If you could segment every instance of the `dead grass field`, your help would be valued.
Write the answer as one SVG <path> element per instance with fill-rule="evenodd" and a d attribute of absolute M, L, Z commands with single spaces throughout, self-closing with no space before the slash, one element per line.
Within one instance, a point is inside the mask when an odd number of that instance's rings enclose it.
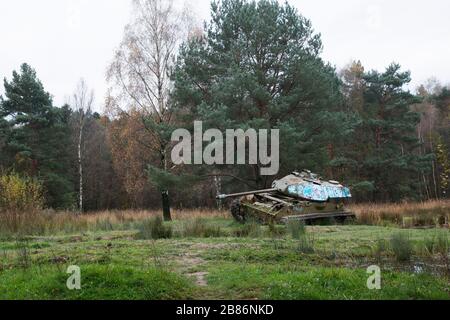
<path fill-rule="evenodd" d="M 435 201 L 421 202 L 414 203 L 416 202 L 393 204 L 361 204 L 353 205 L 349 208 L 357 215 L 359 224 L 376 225 L 382 225 L 386 223 L 391 223 L 404 226 L 427 226 L 439 224 L 442 225 L 448 225 L 450 214 L 450 200 L 433 200 Z"/>
<path fill-rule="evenodd" d="M 356 204 L 349 206 L 350 211 L 355 212 L 361 223 L 374 224 L 378 224 L 384 220 L 401 223 L 404 217 L 414 217 L 423 215 L 436 216 L 450 216 L 450 200 L 435 200 L 426 202 L 416 202 L 392 204 L 378 204 L 374 203 Z M 157 210 L 126 210 L 124 211 L 105 211 L 86 214 L 79 217 L 89 223 L 94 223 L 99 219 L 109 219 L 112 223 L 116 222 L 131 221 L 140 221 L 161 215 L 161 212 Z M 173 220 L 186 220 L 200 218 L 231 218 L 228 210 L 206 209 L 195 209 L 173 210 L 172 213 Z"/>
<path fill-rule="evenodd" d="M 160 210 L 114 210 L 88 213 L 80 215 L 73 212 L 60 212 L 50 211 L 23 213 L 0 213 L 0 234 L 49 234 L 61 232 L 67 233 L 91 230 L 112 230 L 118 227 L 128 228 L 132 225 L 161 215 Z M 431 201 L 420 203 L 382 204 L 360 204 L 352 205 L 348 208 L 357 214 L 357 224 L 378 226 L 387 225 L 394 225 L 403 227 L 440 226 L 448 226 L 450 214 L 450 201 Z M 225 219 L 232 219 L 228 210 L 201 209 L 185 209 L 183 210 L 173 210 L 172 215 L 173 219 L 177 221 L 194 220 L 198 218 L 212 219 L 216 218 Z"/>

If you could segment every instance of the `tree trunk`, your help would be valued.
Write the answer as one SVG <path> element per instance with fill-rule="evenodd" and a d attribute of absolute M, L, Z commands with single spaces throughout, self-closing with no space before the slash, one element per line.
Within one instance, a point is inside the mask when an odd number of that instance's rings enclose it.
<path fill-rule="evenodd" d="M 222 188 L 221 177 L 220 177 L 216 175 L 214 177 L 214 182 L 217 196 L 221 194 L 222 193 L 221 190 Z M 220 200 L 216 200 L 216 203 L 219 210 L 222 210 L 222 201 Z"/>
<path fill-rule="evenodd" d="M 79 175 L 79 213 L 83 213 L 83 176 L 82 155 L 82 140 L 83 136 L 84 120 L 84 114 L 80 114 L 80 127 L 79 131 L 78 148 L 78 155 Z"/>
<path fill-rule="evenodd" d="M 163 215 L 164 221 L 172 221 L 171 214 L 170 203 L 169 192 L 167 191 L 162 191 L 161 196 L 162 194 L 162 201 Z"/>

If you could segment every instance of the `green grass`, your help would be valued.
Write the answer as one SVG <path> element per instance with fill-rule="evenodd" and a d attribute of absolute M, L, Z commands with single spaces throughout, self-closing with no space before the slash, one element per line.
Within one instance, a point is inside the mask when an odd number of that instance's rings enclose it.
<path fill-rule="evenodd" d="M 226 219 L 212 219 L 164 223 L 174 231 L 171 239 L 138 239 L 139 224 L 133 224 L 126 230 L 108 229 L 78 233 L 48 236 L 28 237 L 22 242 L 12 238 L 0 240 L 0 299 L 245 299 L 450 299 L 450 282 L 444 258 L 448 245 L 449 230 L 405 230 L 392 227 L 360 226 L 321 226 L 307 227 L 298 234 L 278 226 L 275 230 L 266 226 L 243 226 Z M 367 267 L 374 264 L 379 265 L 382 271 L 382 290 L 372 291 L 367 289 Z M 407 237 L 411 250 L 409 261 L 397 261 L 392 239 Z M 81 267 L 81 291 L 71 291 L 66 288 L 66 282 L 69 276 L 66 271 L 71 264 Z M 313 250 L 300 250 L 303 233 L 314 240 Z M 207 285 L 201 285 L 195 275 L 199 272 L 206 272 Z"/>
<path fill-rule="evenodd" d="M 29 270 L 10 270 L 3 272 L 0 277 L 0 299 L 6 300 L 15 299 L 35 300 L 40 299 L 65 300 L 69 299 L 78 300 L 95 300 L 99 299 L 118 300 L 129 300 L 186 299 L 190 298 L 192 293 L 191 284 L 183 277 L 177 274 L 154 268 L 144 269 L 113 265 L 104 266 L 100 265 L 83 265 L 81 273 L 82 279 L 82 290 L 67 290 L 66 282 L 69 275 L 64 272 L 64 268 L 50 267 L 35 267 Z"/>
<path fill-rule="evenodd" d="M 368 277 L 364 269 L 359 269 L 312 267 L 298 267 L 285 265 L 281 266 L 258 264 L 237 265 L 228 263 L 210 269 L 209 281 L 211 286 L 224 293 L 223 298 L 262 299 L 302 300 L 333 299 L 351 300 L 358 299 L 449 299 L 448 282 L 424 274 L 418 275 L 401 272 L 387 272 L 382 274 L 382 290 L 368 290 L 366 285 Z"/>

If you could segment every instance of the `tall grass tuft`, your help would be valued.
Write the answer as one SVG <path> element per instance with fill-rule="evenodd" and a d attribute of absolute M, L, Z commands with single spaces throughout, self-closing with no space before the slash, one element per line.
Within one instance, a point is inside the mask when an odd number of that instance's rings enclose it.
<path fill-rule="evenodd" d="M 182 237 L 202 238 L 206 238 L 221 237 L 225 235 L 219 226 L 215 226 L 208 224 L 203 218 L 198 218 L 193 220 L 189 220 L 184 223 L 181 230 L 180 229 L 179 235 Z"/>
<path fill-rule="evenodd" d="M 251 220 L 247 221 L 244 225 L 240 225 L 238 228 L 233 231 L 233 235 L 237 237 L 241 237 L 258 238 L 262 236 L 262 230 L 261 226 L 257 221 Z"/>
<path fill-rule="evenodd" d="M 449 240 L 448 234 L 443 232 L 439 232 L 436 239 L 435 248 L 435 252 L 440 254 L 447 255 L 449 254 L 450 245 Z"/>
<path fill-rule="evenodd" d="M 423 244 L 424 254 L 432 256 L 434 253 L 434 249 L 436 241 L 436 237 L 434 236 L 430 237 L 426 237 L 423 242 Z"/>
<path fill-rule="evenodd" d="M 310 254 L 316 252 L 314 247 L 315 243 L 314 233 L 308 233 L 304 222 L 300 221 L 293 220 L 288 222 L 286 227 L 290 234 L 291 234 L 292 238 L 298 241 L 297 250 L 301 253 L 306 254 Z"/>
<path fill-rule="evenodd" d="M 166 226 L 163 222 L 161 217 L 156 217 L 151 219 L 145 220 L 143 221 L 137 226 L 139 231 L 135 238 L 142 240 L 149 240 L 168 239 L 172 238 L 173 232 L 171 226 Z"/>
<path fill-rule="evenodd" d="M 268 225 L 268 235 L 273 238 L 279 238 L 285 235 L 286 233 L 286 228 L 282 226 L 278 226 L 276 223 L 272 222 L 271 221 Z"/>
<path fill-rule="evenodd" d="M 301 236 L 303 236 L 306 232 L 305 224 L 302 222 L 298 220 L 291 220 L 290 222 L 289 220 L 286 226 L 288 231 L 291 235 L 293 239 L 298 240 L 300 240 Z"/>
<path fill-rule="evenodd" d="M 387 241 L 385 239 L 379 238 L 376 243 L 374 250 L 374 255 L 378 262 L 381 262 L 384 254 L 388 251 L 389 245 Z"/>
<path fill-rule="evenodd" d="M 25 239 L 17 239 L 16 242 L 17 262 L 18 266 L 23 269 L 27 269 L 30 268 L 31 264 L 31 260 L 29 252 L 29 245 L 27 240 Z"/>
<path fill-rule="evenodd" d="M 423 243 L 423 247 L 426 254 L 432 256 L 436 255 L 439 257 L 446 268 L 446 272 L 450 275 L 450 240 L 447 232 L 438 232 L 437 234 L 431 237 L 426 238 Z"/>
<path fill-rule="evenodd" d="M 396 233 L 392 235 L 390 243 L 391 245 L 392 250 L 398 262 L 407 262 L 411 260 L 411 258 L 413 251 L 413 245 L 411 240 L 409 236 L 403 233 Z"/>
<path fill-rule="evenodd" d="M 300 253 L 307 254 L 311 254 L 315 252 L 315 239 L 313 234 L 311 233 L 306 233 L 300 237 L 298 244 L 298 250 Z"/>
<path fill-rule="evenodd" d="M 435 252 L 439 254 L 441 259 L 444 264 L 445 265 L 447 274 L 450 274 L 450 243 L 449 238 L 447 233 L 442 232 L 438 234 L 437 239 L 435 246 Z"/>

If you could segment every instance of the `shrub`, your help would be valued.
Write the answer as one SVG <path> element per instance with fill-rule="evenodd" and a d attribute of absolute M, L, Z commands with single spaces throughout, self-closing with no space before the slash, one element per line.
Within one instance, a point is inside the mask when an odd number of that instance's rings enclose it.
<path fill-rule="evenodd" d="M 19 176 L 18 174 L 12 173 L 12 174 L 0 176 L 0 209 L 3 211 L 20 211 L 37 210 L 42 209 L 44 201 L 42 187 L 38 181 L 34 179 Z"/>
<path fill-rule="evenodd" d="M 151 239 L 155 240 L 160 239 L 170 239 L 173 234 L 172 228 L 169 226 L 165 226 L 161 218 L 159 216 L 154 218 L 145 220 L 137 226 L 139 231 L 137 235 L 137 239 L 145 240 L 149 240 Z"/>
<path fill-rule="evenodd" d="M 14 234 L 20 232 L 27 232 L 31 229 L 36 227 L 35 220 L 36 216 L 39 215 L 44 203 L 43 197 L 42 186 L 37 180 L 20 176 L 17 174 L 13 173 L 8 175 L 0 175 L 0 225 L 2 233 L 10 233 Z"/>
<path fill-rule="evenodd" d="M 403 233 L 397 233 L 392 236 L 391 241 L 391 247 L 394 253 L 397 260 L 397 261 L 401 262 L 405 262 L 410 261 L 413 251 L 413 246 L 409 236 Z"/>

